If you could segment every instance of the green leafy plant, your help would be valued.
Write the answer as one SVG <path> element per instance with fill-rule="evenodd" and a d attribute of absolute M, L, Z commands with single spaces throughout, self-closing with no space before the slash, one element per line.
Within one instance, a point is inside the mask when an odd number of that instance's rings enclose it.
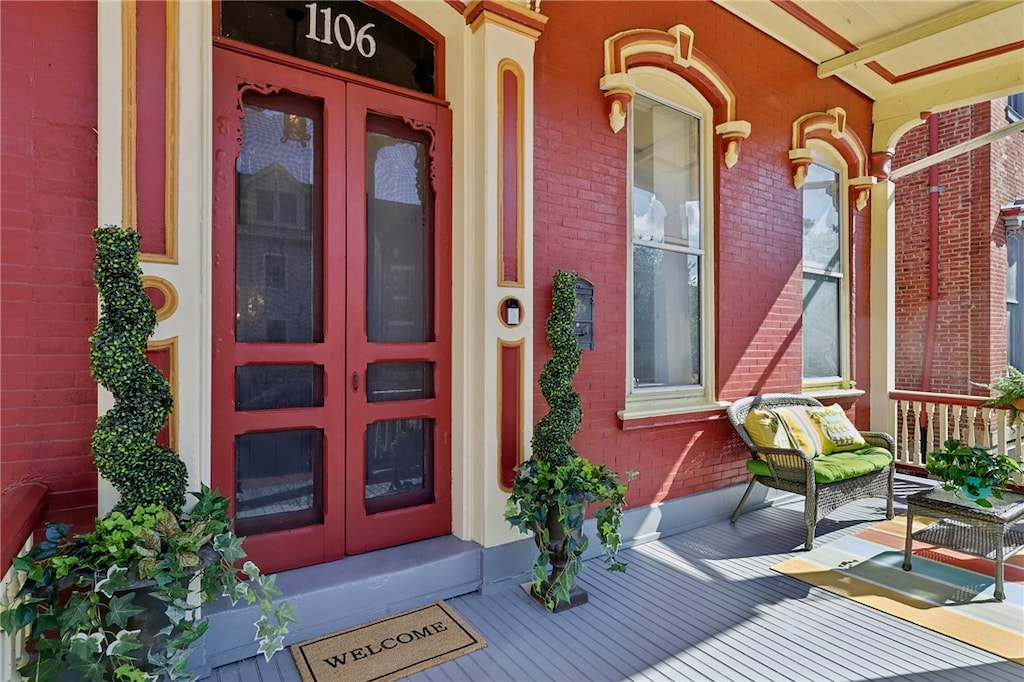
<path fill-rule="evenodd" d="M 14 559 L 14 568 L 26 574 L 17 596 L 0 611 L 0 627 L 10 634 L 28 627 L 28 642 L 36 655 L 18 671 L 28 680 L 58 680 L 61 668 L 72 671 L 81 680 L 156 680 L 162 675 L 172 680 L 193 679 L 188 669 L 190 645 L 205 633 L 209 623 L 197 617 L 198 608 L 225 596 L 232 602 L 259 602 L 261 614 L 255 625 L 259 651 L 269 658 L 281 648 L 289 624 L 296 622 L 291 604 L 272 601 L 281 595 L 273 576 L 264 576 L 250 560 L 241 569 L 248 580 L 239 580 L 235 564 L 245 557 L 241 539 L 231 532 L 227 500 L 204 485 L 191 512 L 179 515 L 155 505 L 139 506 L 129 517 L 117 511 L 98 521 L 92 531 L 70 537 L 65 524 L 49 524 L 45 538 L 25 555 Z M 159 628 L 142 626 L 141 618 L 158 622 Z M 196 591 L 201 598 L 197 601 L 189 598 Z"/>
<path fill-rule="evenodd" d="M 45 539 L 13 562 L 20 591 L 0 604 L 0 628 L 11 634 L 25 630 L 31 658 L 19 671 L 26 680 L 58 680 L 68 670 L 83 680 L 143 681 L 160 679 L 185 680 L 195 677 L 188 669 L 191 645 L 207 631 L 208 622 L 198 617 L 198 608 L 226 596 L 234 604 L 241 600 L 261 606 L 254 637 L 267 660 L 283 647 L 283 639 L 295 617 L 291 605 L 281 600 L 274 576 L 264 576 L 250 560 L 242 564 L 243 579 L 235 566 L 245 558 L 242 542 L 232 531 L 228 500 L 203 485 L 190 511 L 185 511 L 186 467 L 174 450 L 156 444 L 157 433 L 167 420 L 173 402 L 168 383 L 145 356 L 146 344 L 155 327 L 155 312 L 143 288 L 138 258 L 139 236 L 133 229 L 109 226 L 95 229 L 96 261 L 94 277 L 101 299 L 101 316 L 91 339 L 91 374 L 114 395 L 114 406 L 97 420 L 92 449 L 99 472 L 113 484 L 121 498 L 111 514 L 97 519 L 91 531 L 69 537 L 69 526 L 55 522 L 47 526 Z"/>
<path fill-rule="evenodd" d="M 572 387 L 572 381 L 579 367 L 581 356 L 573 325 L 573 318 L 576 306 L 576 273 L 559 270 L 554 277 L 551 311 L 546 321 L 546 335 L 553 354 L 543 367 L 539 384 L 550 411 L 537 422 L 531 442 L 534 456 L 519 466 L 505 513 L 506 522 L 521 531 L 534 533 L 538 551 L 533 567 L 533 595 L 551 611 L 568 601 L 589 540 L 582 531 L 587 507 L 592 502 L 601 505 L 595 514 L 598 538 L 604 550 L 609 570 L 624 571 L 626 566 L 616 558 L 621 539 L 619 530 L 627 488 L 615 472 L 603 465 L 596 465 L 579 456 L 570 442 L 577 432 L 582 420 L 579 396 Z"/>
<path fill-rule="evenodd" d="M 994 453 L 991 448 L 963 445 L 959 440 L 951 439 L 944 442 L 944 449 L 928 453 L 926 461 L 926 470 L 943 481 L 943 489 L 973 500 L 978 506 L 989 508 L 993 506 L 988 496 L 1002 500 L 1001 489 L 1005 488 L 1022 469 L 1021 464 L 1009 456 Z"/>
<path fill-rule="evenodd" d="M 1004 408 L 1009 409 L 1009 424 L 1012 426 L 1024 421 L 1024 374 L 1014 366 L 1008 364 L 1006 375 L 995 378 L 991 384 L 977 384 L 999 394 L 987 400 L 982 404 L 986 406 Z"/>
<path fill-rule="evenodd" d="M 141 284 L 142 274 L 138 259 L 140 236 L 134 229 L 114 226 L 97 227 L 93 233 L 96 250 L 94 278 L 101 300 L 100 316 L 90 340 L 91 372 L 96 381 L 114 396 L 114 405 L 99 418 L 93 434 L 92 451 L 98 471 L 120 494 L 119 509 L 131 511 L 138 505 L 158 503 L 170 509 L 179 509 L 184 505 L 187 476 L 185 465 L 174 451 L 157 443 L 156 435 L 166 422 L 172 408 L 173 399 L 168 383 L 145 355 L 146 345 L 156 326 L 155 311 Z"/>

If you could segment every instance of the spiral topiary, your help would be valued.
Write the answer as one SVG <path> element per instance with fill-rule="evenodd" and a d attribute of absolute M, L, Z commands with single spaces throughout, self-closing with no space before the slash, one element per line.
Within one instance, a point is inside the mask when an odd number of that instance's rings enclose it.
<path fill-rule="evenodd" d="M 577 304 L 576 293 L 576 273 L 560 270 L 555 273 L 552 294 L 552 307 L 546 322 L 546 336 L 552 351 L 552 357 L 544 364 L 539 381 L 540 390 L 549 406 L 549 412 L 537 422 L 531 442 L 534 456 L 539 461 L 556 466 L 567 464 L 579 455 L 570 443 L 580 427 L 582 416 L 579 394 L 572 388 L 572 381 L 578 370 L 581 359 L 581 352 L 575 333 L 573 321 Z"/>
<path fill-rule="evenodd" d="M 532 439 L 533 457 L 519 465 L 505 512 L 505 519 L 513 528 L 533 533 L 538 550 L 533 567 L 532 596 L 552 612 L 567 604 L 573 606 L 586 602 L 586 593 L 574 584 L 589 542 L 583 531 L 587 505 L 594 503 L 600 505 L 595 514 L 598 538 L 610 571 L 624 571 L 626 565 L 616 559 L 621 540 L 620 527 L 627 487 L 613 470 L 580 457 L 570 443 L 581 425 L 582 415 L 580 396 L 571 385 L 580 366 L 581 354 L 573 323 L 576 307 L 576 276 L 574 272 L 559 270 L 554 275 L 551 310 L 546 323 L 546 336 L 553 353 L 542 369 L 539 385 L 550 411 L 537 422 Z"/>
<path fill-rule="evenodd" d="M 93 435 L 92 452 L 98 471 L 119 493 L 118 509 L 130 512 L 140 505 L 159 503 L 176 514 L 184 507 L 187 474 L 185 465 L 175 451 L 158 444 L 156 438 L 171 412 L 173 400 L 168 382 L 145 355 L 146 345 L 156 326 L 156 313 L 143 288 L 139 263 L 140 234 L 134 229 L 116 226 L 102 226 L 93 231 L 96 253 L 94 279 L 100 298 L 100 318 L 89 340 L 92 377 L 114 396 L 114 405 L 98 419 Z"/>

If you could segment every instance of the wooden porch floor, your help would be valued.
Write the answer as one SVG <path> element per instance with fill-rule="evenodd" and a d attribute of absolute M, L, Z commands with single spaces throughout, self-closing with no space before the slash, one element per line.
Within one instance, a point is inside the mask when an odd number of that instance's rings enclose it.
<path fill-rule="evenodd" d="M 620 555 L 629 565 L 626 574 L 608 573 L 600 561 L 588 562 L 578 580 L 590 596 L 589 604 L 552 616 L 531 601 L 517 585 L 493 587 L 446 601 L 488 641 L 488 647 L 409 677 L 410 682 L 478 681 L 541 682 L 709 680 L 767 682 L 779 680 L 829 682 L 870 680 L 1019 682 L 1024 676 L 1022 667 L 967 644 L 771 571 L 772 566 L 798 553 L 803 537 L 801 502 L 748 512 L 734 525 L 724 521 L 624 550 Z M 298 682 L 300 677 L 288 651 L 282 651 L 269 663 L 254 658 L 213 670 L 216 682 Z M 869 500 L 844 506 L 818 525 L 816 544 L 825 544 L 883 518 L 883 501 Z M 901 479 L 898 500 L 914 488 L 913 479 Z"/>

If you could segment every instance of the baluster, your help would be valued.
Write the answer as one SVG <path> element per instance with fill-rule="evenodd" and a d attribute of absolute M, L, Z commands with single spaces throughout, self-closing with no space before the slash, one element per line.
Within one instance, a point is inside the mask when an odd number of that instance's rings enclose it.
<path fill-rule="evenodd" d="M 907 450 L 907 461 L 911 464 L 916 464 L 921 458 L 921 402 L 914 400 L 909 400 L 906 421 L 907 439 L 909 442 L 909 446 Z"/>

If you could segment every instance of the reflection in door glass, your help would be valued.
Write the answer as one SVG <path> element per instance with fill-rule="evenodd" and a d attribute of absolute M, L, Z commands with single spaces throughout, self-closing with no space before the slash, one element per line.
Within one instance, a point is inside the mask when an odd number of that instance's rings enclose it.
<path fill-rule="evenodd" d="M 323 406 L 323 365 L 243 365 L 235 368 L 236 384 L 236 410 L 241 411 Z"/>
<path fill-rule="evenodd" d="M 367 368 L 367 401 L 372 403 L 380 402 L 425 399 L 434 398 L 433 376 L 435 363 L 423 362 L 387 362 L 385 363 L 370 363 Z"/>
<path fill-rule="evenodd" d="M 424 464 L 432 461 L 433 419 L 401 419 L 376 422 L 367 425 L 366 438 L 366 485 L 365 494 L 367 500 L 407 493 L 427 492 L 427 472 Z"/>
<path fill-rule="evenodd" d="M 381 117 L 370 116 L 366 141 L 367 225 L 367 335 L 370 342 L 420 342 L 433 340 L 430 294 L 433 290 L 432 254 L 429 249 L 433 239 L 429 189 L 427 182 L 427 160 L 426 143 L 414 138 L 421 137 L 401 124 Z"/>
<path fill-rule="evenodd" d="M 322 340 L 319 306 L 320 294 L 320 242 L 314 192 L 318 138 L 317 121 L 306 116 L 247 103 L 242 123 L 243 141 L 237 162 L 236 261 L 236 339 L 240 342 L 313 342 Z"/>
<path fill-rule="evenodd" d="M 322 522 L 322 503 L 319 492 L 321 484 L 323 433 L 317 429 L 242 434 L 236 437 L 236 519 L 241 533 L 252 534 Z"/>

